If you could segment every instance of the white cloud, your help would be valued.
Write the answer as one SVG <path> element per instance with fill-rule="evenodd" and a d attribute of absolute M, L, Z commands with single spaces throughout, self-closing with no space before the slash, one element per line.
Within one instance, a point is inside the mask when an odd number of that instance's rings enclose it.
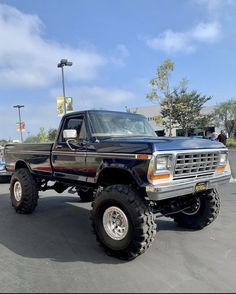
<path fill-rule="evenodd" d="M 132 92 L 127 90 L 116 88 L 108 88 L 102 87 L 95 86 L 91 87 L 73 87 L 67 89 L 68 96 L 72 96 L 73 100 L 74 110 L 77 111 L 83 109 L 108 109 L 112 110 L 112 109 L 116 110 L 120 108 L 124 109 L 125 103 L 129 102 L 135 99 L 136 95 Z M 56 97 L 60 90 L 58 89 L 54 89 L 50 92 L 52 97 Z"/>
<path fill-rule="evenodd" d="M 184 52 L 188 53 L 193 52 L 196 48 L 198 43 L 205 42 L 205 43 L 216 42 L 219 38 L 221 34 L 221 25 L 217 22 L 210 22 L 206 23 L 200 23 L 191 30 L 184 32 L 175 32 L 171 30 L 167 30 L 163 32 L 163 33 L 156 37 L 146 38 L 146 45 L 153 49 L 158 49 L 164 51 L 168 53 L 175 52 Z"/>
<path fill-rule="evenodd" d="M 120 67 L 124 67 L 125 65 L 125 60 L 130 54 L 128 48 L 123 44 L 118 44 L 115 49 L 114 52 L 114 56 L 110 58 L 110 62 L 116 66 Z"/>
<path fill-rule="evenodd" d="M 211 42 L 213 42 L 217 41 L 220 36 L 221 32 L 221 25 L 217 22 L 212 22 L 210 23 L 201 23 L 196 26 L 192 32 L 192 38 L 198 41 Z"/>
<path fill-rule="evenodd" d="M 23 13 L 15 8 L 4 4 L 0 4 L 0 38 L 1 42 L 0 51 L 0 86 L 36 87 L 50 85 L 54 80 L 58 79 L 59 70 L 56 66 L 60 59 L 65 58 L 73 61 L 73 66 L 68 69 L 71 80 L 90 80 L 96 78 L 99 74 L 100 69 L 109 62 L 107 58 L 92 51 L 85 50 L 68 46 L 55 42 L 49 41 L 43 38 L 42 33 L 43 24 L 38 16 Z"/>
<path fill-rule="evenodd" d="M 174 32 L 171 30 L 167 30 L 165 31 L 157 37 L 147 39 L 146 42 L 149 47 L 153 49 L 159 49 L 163 51 L 170 52 L 182 51 L 183 50 L 187 52 L 190 52 L 194 49 L 189 40 L 188 34 L 179 32 Z"/>

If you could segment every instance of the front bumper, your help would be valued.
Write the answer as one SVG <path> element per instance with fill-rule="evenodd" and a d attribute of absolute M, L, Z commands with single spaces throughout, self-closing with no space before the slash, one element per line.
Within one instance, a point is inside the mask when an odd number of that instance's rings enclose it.
<path fill-rule="evenodd" d="M 190 179 L 186 180 L 172 180 L 171 182 L 160 185 L 148 185 L 146 188 L 146 192 L 149 198 L 149 200 L 156 201 L 182 196 L 195 193 L 195 187 L 197 183 L 201 183 L 203 182 L 207 184 L 207 190 L 215 188 L 219 185 L 225 184 L 229 182 L 231 176 L 230 172 L 226 171 L 221 174 L 222 175 L 211 177 Z"/>

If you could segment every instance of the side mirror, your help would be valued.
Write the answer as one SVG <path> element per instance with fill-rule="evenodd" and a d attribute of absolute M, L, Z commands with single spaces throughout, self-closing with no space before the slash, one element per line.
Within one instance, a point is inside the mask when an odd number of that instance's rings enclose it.
<path fill-rule="evenodd" d="M 77 130 L 73 129 L 65 129 L 67 130 L 63 130 L 63 138 L 67 140 L 70 139 L 76 139 L 77 137 Z"/>

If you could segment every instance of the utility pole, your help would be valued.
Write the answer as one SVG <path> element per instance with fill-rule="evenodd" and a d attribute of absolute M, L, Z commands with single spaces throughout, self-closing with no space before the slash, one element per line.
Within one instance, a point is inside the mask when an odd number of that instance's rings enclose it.
<path fill-rule="evenodd" d="M 62 69 L 62 83 L 64 103 L 64 114 L 66 114 L 66 98 L 65 89 L 64 74 L 64 66 L 72 66 L 73 63 L 68 61 L 67 59 L 61 59 L 60 63 L 57 64 L 57 67 Z"/>
<path fill-rule="evenodd" d="M 24 105 L 16 105 L 12 107 L 17 108 L 18 108 L 19 121 L 19 125 L 21 138 L 21 143 L 23 143 L 23 140 L 22 127 L 21 114 L 20 109 L 24 107 Z"/>

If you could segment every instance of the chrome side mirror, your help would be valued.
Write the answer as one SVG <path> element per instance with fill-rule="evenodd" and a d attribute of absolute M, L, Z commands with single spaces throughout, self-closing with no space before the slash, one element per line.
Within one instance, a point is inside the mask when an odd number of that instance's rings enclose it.
<path fill-rule="evenodd" d="M 71 150 L 71 151 L 75 151 L 75 149 L 71 147 L 71 146 L 70 142 L 75 143 L 76 143 L 77 134 L 77 130 L 73 129 L 66 129 L 64 130 L 63 131 L 63 138 L 65 139 L 68 146 Z"/>
<path fill-rule="evenodd" d="M 73 129 L 66 129 L 64 130 L 63 131 L 63 137 L 65 140 L 72 139 L 76 139 L 77 137 L 77 130 Z"/>

